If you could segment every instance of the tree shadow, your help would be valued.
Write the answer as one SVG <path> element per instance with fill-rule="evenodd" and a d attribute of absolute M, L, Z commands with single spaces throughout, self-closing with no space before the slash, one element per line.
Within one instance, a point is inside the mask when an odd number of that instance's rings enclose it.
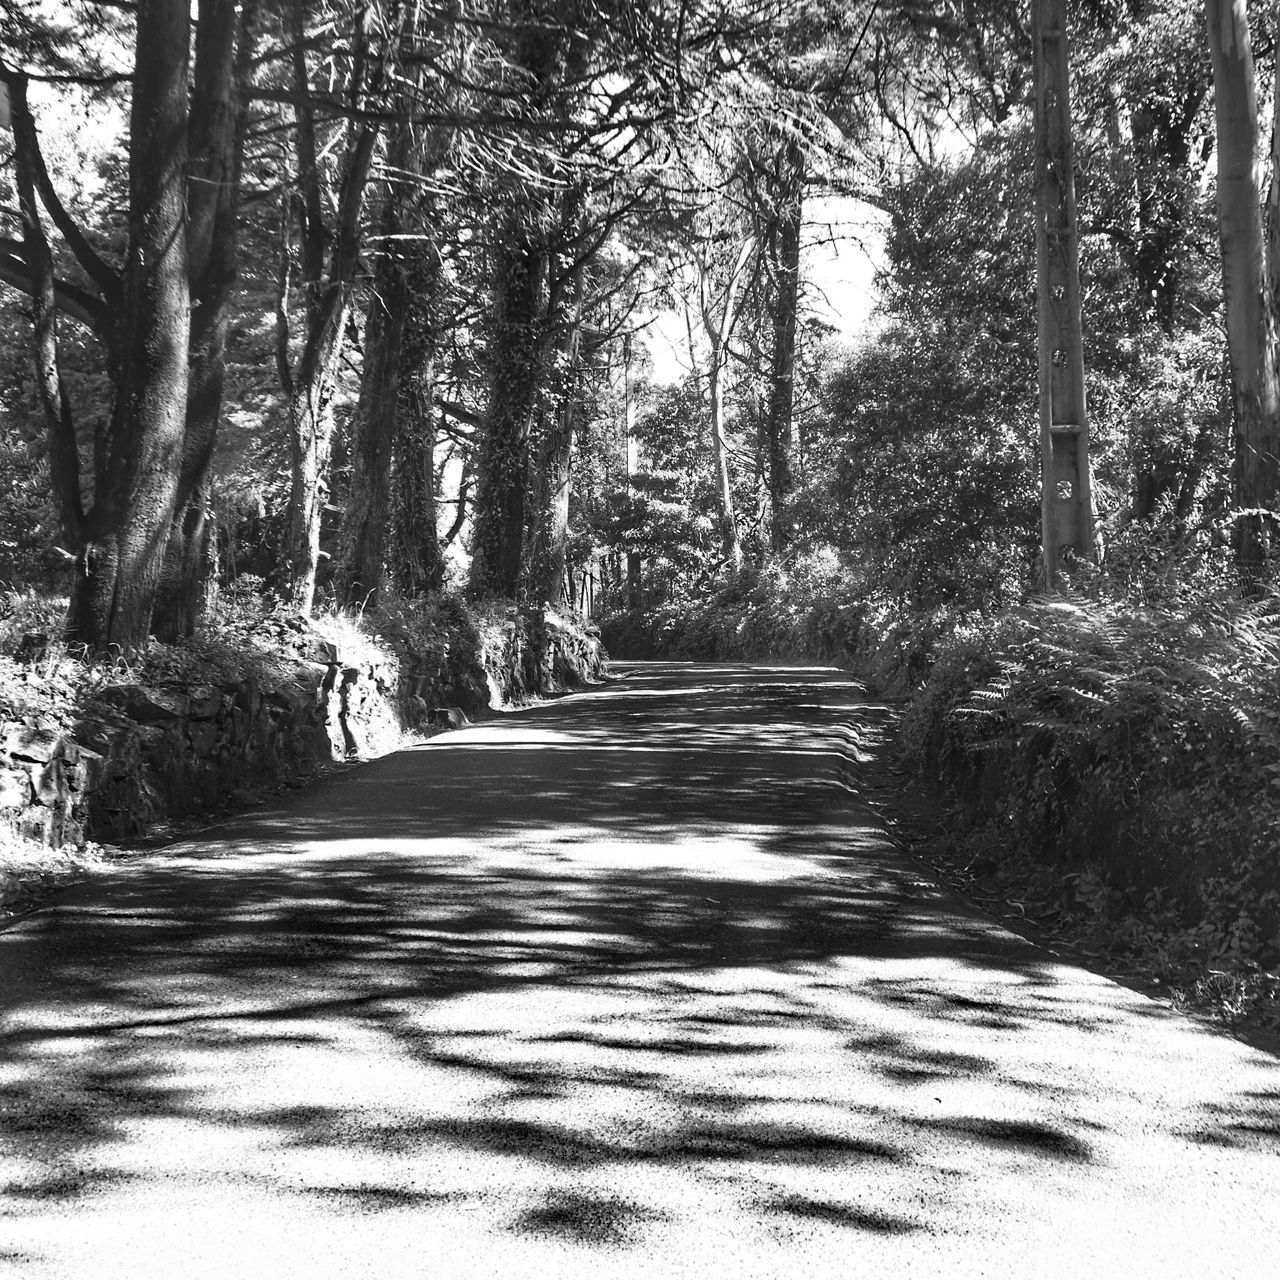
<path fill-rule="evenodd" d="M 513 1224 L 516 1231 L 566 1239 L 576 1244 L 595 1246 L 617 1246 L 633 1243 L 639 1227 L 662 1221 L 663 1216 L 632 1202 L 617 1197 L 564 1190 L 555 1190 L 548 1193 L 541 1204 L 519 1215 Z"/>
<path fill-rule="evenodd" d="M 981 920 L 899 857 L 843 777 L 863 729 L 880 713 L 848 678 L 834 671 L 702 669 L 695 676 L 658 666 L 626 683 L 445 737 L 348 773 L 330 785 L 130 864 L 0 933 L 0 964 L 11 977 L 1 1093 L 9 1204 L 86 1197 L 132 1174 L 122 1161 L 137 1125 L 173 1121 L 225 1130 L 283 1162 L 329 1156 L 345 1176 L 321 1179 L 307 1163 L 290 1187 L 363 1210 L 428 1212 L 483 1193 L 482 1161 L 545 1171 L 546 1184 L 507 1220 L 509 1230 L 590 1245 L 628 1246 L 666 1211 L 630 1197 L 559 1186 L 564 1171 L 650 1169 L 748 1185 L 768 1213 L 823 1227 L 904 1235 L 928 1223 L 885 1204 L 768 1188 L 782 1171 L 910 1177 L 924 1131 L 939 1150 L 979 1144 L 996 1160 L 1090 1164 L 1096 1153 L 1067 1090 L 1047 1091 L 1007 1048 L 1051 1026 L 1105 1028 L 1118 1016 L 1114 1000 L 1067 995 L 1054 957 Z M 350 1038 L 410 1088 L 358 1076 L 339 1097 L 323 1075 L 348 1063 Z M 395 1173 L 425 1158 L 463 1170 L 463 1186 L 421 1185 Z M 238 1082 L 275 1078 L 294 1060 L 309 1064 L 286 1101 Z M 990 1090 L 987 1112 L 933 1106 L 941 1088 Z M 850 1096 L 845 1079 L 865 1080 L 866 1097 Z"/>
<path fill-rule="evenodd" d="M 765 1206 L 772 1212 L 825 1222 L 837 1226 L 885 1235 L 906 1235 L 922 1230 L 921 1224 L 912 1219 L 876 1210 L 868 1210 L 857 1206 L 813 1199 L 800 1195 L 787 1195 Z"/>

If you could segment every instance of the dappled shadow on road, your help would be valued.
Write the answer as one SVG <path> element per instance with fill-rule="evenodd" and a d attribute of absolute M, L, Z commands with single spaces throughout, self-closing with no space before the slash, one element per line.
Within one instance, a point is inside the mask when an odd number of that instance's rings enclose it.
<path fill-rule="evenodd" d="M 696 683 L 654 667 L 617 689 L 499 721 L 365 767 L 334 788 L 125 869 L 0 935 L 0 964 L 15 976 L 1 1096 L 10 1215 L 35 1202 L 67 1203 L 157 1173 L 134 1153 L 138 1133 L 173 1135 L 173 1179 L 204 1159 L 206 1175 L 252 1179 L 369 1212 L 445 1212 L 461 1201 L 493 1200 L 494 1161 L 519 1183 L 501 1220 L 507 1232 L 624 1249 L 676 1212 L 645 1170 L 701 1179 L 789 1231 L 837 1229 L 899 1236 L 938 1226 L 918 1199 L 904 1210 L 914 1178 L 964 1180 L 985 1164 L 1079 1167 L 1095 1160 L 1106 1133 L 1038 1063 L 1037 1038 L 1055 1027 L 1082 1043 L 1120 1018 L 1163 1016 L 1135 996 L 1099 984 L 1093 995 L 1063 994 L 1053 959 L 965 912 L 896 855 L 847 783 L 882 712 L 838 672 L 704 671 Z M 581 1176 L 608 1177 L 607 1188 L 581 1186 Z M 1257 1101 L 1274 1126 L 1275 1097 Z M 844 1195 L 820 1180 L 835 1170 Z"/>

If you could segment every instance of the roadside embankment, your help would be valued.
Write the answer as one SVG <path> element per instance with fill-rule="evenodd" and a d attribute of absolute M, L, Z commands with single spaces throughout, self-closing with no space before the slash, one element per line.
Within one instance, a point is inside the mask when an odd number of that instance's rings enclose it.
<path fill-rule="evenodd" d="M 985 611 L 906 611 L 828 575 L 819 582 L 775 571 L 731 580 L 699 610 L 655 609 L 605 620 L 604 635 L 620 658 L 637 652 L 723 661 L 752 657 L 834 661 L 855 671 L 877 694 L 901 697 L 898 764 L 929 801 L 929 817 L 908 821 L 914 851 L 1005 919 L 1114 973 L 1143 980 L 1179 1002 L 1268 1035 L 1280 1033 L 1280 615 L 1275 597 L 1249 601 L 1225 585 L 1152 602 L 1104 592 Z"/>
<path fill-rule="evenodd" d="M 309 621 L 279 613 L 212 629 L 185 646 L 154 646 L 134 662 L 86 666 L 40 638 L 28 638 L 25 657 L 0 656 L 0 908 L 21 900 L 34 887 L 84 868 L 96 841 L 126 842 L 163 831 L 171 824 L 243 806 L 264 791 L 303 780 L 328 764 L 377 756 L 452 724 L 600 678 L 605 656 L 598 637 L 576 622 L 548 611 L 521 613 L 501 607 L 474 609 L 446 597 L 412 613 L 359 622 L 340 615 Z"/>

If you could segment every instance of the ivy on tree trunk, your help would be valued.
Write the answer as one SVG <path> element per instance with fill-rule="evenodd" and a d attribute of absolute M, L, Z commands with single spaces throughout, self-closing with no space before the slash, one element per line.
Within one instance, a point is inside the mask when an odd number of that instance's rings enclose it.
<path fill-rule="evenodd" d="M 542 228 L 542 210 L 523 201 L 512 201 L 506 211 L 495 253 L 494 299 L 490 356 L 490 394 L 478 459 L 470 592 L 475 596 L 496 595 L 515 599 L 519 585 L 525 528 L 530 434 L 545 380 L 548 359 L 547 318 L 548 253 Z"/>

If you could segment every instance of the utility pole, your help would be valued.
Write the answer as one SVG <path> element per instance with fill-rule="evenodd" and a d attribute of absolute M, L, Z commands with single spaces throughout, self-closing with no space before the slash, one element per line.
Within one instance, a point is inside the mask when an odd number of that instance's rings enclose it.
<path fill-rule="evenodd" d="M 1045 583 L 1050 590 L 1058 584 L 1065 551 L 1090 561 L 1096 558 L 1085 395 L 1081 308 L 1069 90 L 1066 0 L 1032 0 L 1034 57 L 1037 202 L 1036 219 L 1038 282 L 1039 392 L 1042 475 L 1042 534 Z"/>

